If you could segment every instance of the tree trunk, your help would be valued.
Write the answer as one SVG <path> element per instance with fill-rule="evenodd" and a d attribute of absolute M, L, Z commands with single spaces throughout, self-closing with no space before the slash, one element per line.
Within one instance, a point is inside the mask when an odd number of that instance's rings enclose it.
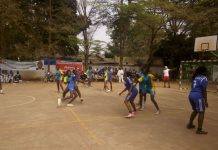
<path fill-rule="evenodd" d="M 87 30 L 86 28 L 83 32 L 84 42 L 84 51 L 85 49 L 84 58 L 84 70 L 87 70 L 88 69 L 89 55 L 89 43 Z"/>
<path fill-rule="evenodd" d="M 149 57 L 147 61 L 147 65 L 149 69 L 152 64 L 154 52 L 155 52 L 154 47 L 154 41 L 156 34 L 155 36 L 154 29 L 150 29 L 152 30 L 151 39 L 149 45 L 150 43 L 149 48 L 149 56 L 148 54 Z"/>

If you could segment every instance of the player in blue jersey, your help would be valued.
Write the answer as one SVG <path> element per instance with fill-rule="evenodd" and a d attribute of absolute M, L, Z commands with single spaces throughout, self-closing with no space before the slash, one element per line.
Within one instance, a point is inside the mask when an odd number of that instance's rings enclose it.
<path fill-rule="evenodd" d="M 79 71 L 77 67 L 75 67 L 75 70 L 74 68 L 73 73 L 75 77 L 75 89 L 79 97 L 81 102 L 83 102 L 83 99 L 81 93 L 77 84 L 79 82 L 83 83 L 80 78 Z"/>
<path fill-rule="evenodd" d="M 108 81 L 110 84 L 110 91 L 112 91 L 112 78 L 113 72 L 111 67 L 108 67 Z"/>
<path fill-rule="evenodd" d="M 196 127 L 195 126 L 193 123 L 193 122 L 197 115 L 198 113 L 198 128 L 196 132 L 198 134 L 207 134 L 207 132 L 202 130 L 203 122 L 204 121 L 205 107 L 208 107 L 207 96 L 207 90 L 208 80 L 206 76 L 207 69 L 203 66 L 197 68 L 192 78 L 192 86 L 191 90 L 189 94 L 189 100 L 192 107 L 193 111 L 190 117 L 190 120 L 187 126 L 188 129 L 192 129 Z"/>
<path fill-rule="evenodd" d="M 76 80 L 74 75 L 72 75 L 70 70 L 68 70 L 67 73 L 68 77 L 68 81 L 67 86 L 64 91 L 63 93 L 63 97 L 58 99 L 58 106 L 62 105 L 61 104 L 61 101 L 67 100 L 68 99 L 72 99 L 68 102 L 67 106 L 74 106 L 72 103 L 77 97 L 78 96 L 76 91 L 75 88 Z M 70 96 L 65 97 L 67 96 L 65 95 L 69 92 L 70 92 Z"/>
<path fill-rule="evenodd" d="M 144 82 L 140 82 L 138 81 L 142 81 L 144 77 L 143 72 L 143 68 L 141 68 L 141 70 L 137 73 L 136 74 L 136 78 L 135 82 L 136 82 L 135 86 L 136 86 L 138 82 L 139 84 L 139 106 L 138 110 L 142 111 L 144 108 L 144 104 L 146 100 L 145 94 L 144 96 L 142 93 L 142 89 L 143 89 L 145 85 L 144 86 Z"/>
<path fill-rule="evenodd" d="M 121 92 L 118 94 L 120 95 L 126 91 L 128 91 L 128 93 L 124 101 L 125 104 L 129 112 L 129 114 L 125 117 L 129 118 L 134 117 L 135 111 L 136 113 L 136 108 L 134 102 L 135 99 L 138 93 L 138 90 L 137 89 L 133 84 L 132 80 L 130 78 L 130 74 L 126 73 L 124 75 L 124 81 L 125 89 Z M 131 107 L 132 105 L 132 109 Z"/>

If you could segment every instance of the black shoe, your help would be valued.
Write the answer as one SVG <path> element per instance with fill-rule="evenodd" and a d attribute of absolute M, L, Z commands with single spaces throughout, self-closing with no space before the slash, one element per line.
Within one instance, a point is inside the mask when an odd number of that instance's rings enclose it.
<path fill-rule="evenodd" d="M 208 134 L 208 132 L 200 130 L 198 130 L 197 129 L 196 134 L 206 134 L 204 135 Z"/>
<path fill-rule="evenodd" d="M 185 127 L 187 127 L 187 129 L 191 129 L 195 128 L 195 125 L 191 124 L 189 124 Z"/>

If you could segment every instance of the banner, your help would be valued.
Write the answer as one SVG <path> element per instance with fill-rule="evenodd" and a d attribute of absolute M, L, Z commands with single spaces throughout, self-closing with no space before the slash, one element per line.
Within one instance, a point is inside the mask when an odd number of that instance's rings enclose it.
<path fill-rule="evenodd" d="M 41 60 L 37 61 L 26 62 L 22 62 L 10 60 L 5 59 L 1 61 L 3 62 L 1 63 L 0 64 L 2 66 L 0 66 L 2 70 L 44 70 L 43 62 Z"/>
<path fill-rule="evenodd" d="M 76 66 L 79 70 L 80 76 L 82 74 L 83 70 L 83 66 L 82 62 L 77 62 L 67 61 L 61 60 L 57 60 L 56 62 L 56 66 L 57 66 L 62 70 L 71 70 L 75 69 Z"/>
<path fill-rule="evenodd" d="M 43 61 L 39 60 L 40 61 L 24 62 L 10 60 L 4 59 L 0 62 L 1 73 L 6 76 L 12 71 L 15 75 L 18 70 L 21 76 L 22 80 L 40 80 L 44 78 L 45 74 L 43 63 Z"/>

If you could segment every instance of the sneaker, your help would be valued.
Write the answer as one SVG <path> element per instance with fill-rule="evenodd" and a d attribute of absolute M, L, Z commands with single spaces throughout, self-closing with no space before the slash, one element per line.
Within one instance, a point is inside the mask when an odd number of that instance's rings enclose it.
<path fill-rule="evenodd" d="M 111 91 L 110 90 L 106 90 L 107 93 Z"/>
<path fill-rule="evenodd" d="M 132 113 L 133 118 L 136 114 L 136 112 L 134 110 Z"/>
<path fill-rule="evenodd" d="M 144 109 L 144 107 L 139 107 L 138 109 L 139 111 L 143 111 Z"/>
<path fill-rule="evenodd" d="M 197 129 L 196 134 L 206 134 L 204 135 L 208 134 L 208 132 L 200 130 L 198 130 Z"/>
<path fill-rule="evenodd" d="M 191 124 L 189 124 L 185 127 L 187 127 L 187 129 L 191 129 L 195 128 L 195 125 Z"/>
<path fill-rule="evenodd" d="M 131 113 L 130 113 L 126 116 L 124 117 L 126 118 L 132 118 L 134 115 Z"/>
<path fill-rule="evenodd" d="M 155 114 L 155 115 L 159 115 L 160 113 L 159 109 Z"/>
<path fill-rule="evenodd" d="M 75 105 L 71 104 L 67 104 L 68 107 L 73 107 Z"/>
<path fill-rule="evenodd" d="M 61 104 L 61 98 L 58 98 L 58 106 L 62 105 Z"/>

